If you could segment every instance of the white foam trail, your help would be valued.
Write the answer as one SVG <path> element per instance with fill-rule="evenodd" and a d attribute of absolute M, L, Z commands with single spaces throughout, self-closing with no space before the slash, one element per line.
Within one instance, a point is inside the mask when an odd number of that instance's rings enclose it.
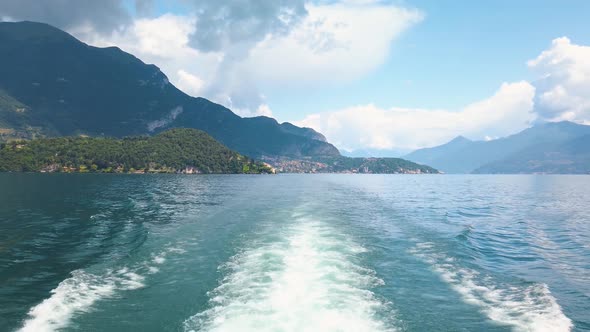
<path fill-rule="evenodd" d="M 170 247 L 169 249 L 168 247 L 168 252 L 172 253 L 183 254 L 187 252 L 185 249 L 181 248 L 174 247 Z"/>
<path fill-rule="evenodd" d="M 391 330 L 383 320 L 377 317 L 379 312 L 392 312 L 369 289 L 383 282 L 372 271 L 355 264 L 355 256 L 365 250 L 320 222 L 300 219 L 298 223 L 283 234 L 280 241 L 251 248 L 236 256 L 223 268 L 230 271 L 218 287 L 209 293 L 211 308 L 188 319 L 185 323 L 185 330 L 190 331 L 380 331 Z"/>
<path fill-rule="evenodd" d="M 159 265 L 163 264 L 166 260 L 165 254 L 161 253 L 163 254 L 157 255 L 153 258 L 153 263 Z"/>
<path fill-rule="evenodd" d="M 454 259 L 437 252 L 433 243 L 427 242 L 418 244 L 409 252 L 432 265 L 433 270 L 461 296 L 465 302 L 477 306 L 490 319 L 499 323 L 512 326 L 514 331 L 541 332 L 549 332 L 570 331 L 573 327 L 573 323 L 562 311 L 559 305 L 546 284 L 536 284 L 526 287 L 509 286 L 502 288 L 490 277 L 481 277 L 477 271 L 457 266 Z"/>
<path fill-rule="evenodd" d="M 130 290 L 140 288 L 144 286 L 143 282 L 144 278 L 136 273 L 125 268 L 117 271 L 108 273 L 104 276 L 98 276 L 79 270 L 73 271 L 71 277 L 61 282 L 56 288 L 51 291 L 52 295 L 47 299 L 31 309 L 28 314 L 30 318 L 25 321 L 23 326 L 19 331 L 26 332 L 37 332 L 54 331 L 66 327 L 75 313 L 88 311 L 94 303 L 100 299 L 107 298 L 114 296 L 117 290 Z"/>
<path fill-rule="evenodd" d="M 186 252 L 184 249 L 172 247 L 152 256 L 152 258 L 131 268 L 126 267 L 113 271 L 108 271 L 103 275 L 90 274 L 82 270 L 73 271 L 71 277 L 64 280 L 57 287 L 51 291 L 51 296 L 31 309 L 28 314 L 29 318 L 24 322 L 23 327 L 18 331 L 29 332 L 36 332 L 55 331 L 66 327 L 76 313 L 88 312 L 98 300 L 115 297 L 118 291 L 122 291 L 139 289 L 145 286 L 145 277 L 139 273 L 153 274 L 159 272 L 158 266 L 166 263 L 166 256 L 172 253 L 180 254 Z"/>

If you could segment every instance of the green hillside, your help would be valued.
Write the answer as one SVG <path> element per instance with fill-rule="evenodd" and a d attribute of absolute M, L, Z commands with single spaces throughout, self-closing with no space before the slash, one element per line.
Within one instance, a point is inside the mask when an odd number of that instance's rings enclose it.
<path fill-rule="evenodd" d="M 271 173 L 271 168 L 262 163 L 254 161 L 227 148 L 202 131 L 194 129 L 172 129 L 151 137 L 132 137 L 121 139 L 107 138 L 73 137 L 50 138 L 14 141 L 0 145 L 0 171 L 51 172 L 136 172 L 191 173 Z"/>
<path fill-rule="evenodd" d="M 293 173 L 352 173 L 375 174 L 439 174 L 439 171 L 431 167 L 419 164 L 400 158 L 355 158 L 340 156 L 338 157 L 322 157 L 302 159 L 264 159 L 276 168 L 278 172 Z"/>
<path fill-rule="evenodd" d="M 119 137 L 154 134 L 172 128 L 193 128 L 203 130 L 226 146 L 242 154 L 256 158 L 262 156 L 286 156 L 295 158 L 309 156 L 338 156 L 339 151 L 320 134 L 309 128 L 300 128 L 288 123 L 279 123 L 274 119 L 266 117 L 242 118 L 226 108 L 203 98 L 189 96 L 174 86 L 157 66 L 148 64 L 116 47 L 99 48 L 85 44 L 63 31 L 45 24 L 30 22 L 0 22 L 0 115 L 0 141 L 22 138 L 73 136 L 81 135 Z"/>

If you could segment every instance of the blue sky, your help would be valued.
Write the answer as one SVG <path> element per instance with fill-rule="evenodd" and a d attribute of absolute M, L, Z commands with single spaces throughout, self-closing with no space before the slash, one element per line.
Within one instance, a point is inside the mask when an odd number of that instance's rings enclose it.
<path fill-rule="evenodd" d="M 175 85 L 190 95 L 205 97 L 228 107 L 241 116 L 268 116 L 319 130 L 342 151 L 379 151 L 379 155 L 396 155 L 413 149 L 441 144 L 459 135 L 478 140 L 488 140 L 513 134 L 538 122 L 567 120 L 590 125 L 590 0 L 518 1 L 348 0 L 104 0 L 99 2 L 88 0 L 5 0 L 0 3 L 0 20 L 31 20 L 49 23 L 66 30 L 87 43 L 98 46 L 117 46 L 149 63 L 158 65 Z"/>
<path fill-rule="evenodd" d="M 383 64 L 360 79 L 311 91 L 307 89 L 290 89 L 274 85 L 265 86 L 264 90 L 275 115 L 284 119 L 296 119 L 302 109 L 320 111 L 328 111 L 353 105 L 372 102 L 383 107 L 434 108 L 456 109 L 471 102 L 483 99 L 492 94 L 503 81 L 534 80 L 525 63 L 547 49 L 554 38 L 566 36 L 576 43 L 590 46 L 590 1 L 519 1 L 405 1 L 397 3 L 421 10 L 425 15 L 424 20 L 405 31 L 391 46 L 391 53 Z"/>

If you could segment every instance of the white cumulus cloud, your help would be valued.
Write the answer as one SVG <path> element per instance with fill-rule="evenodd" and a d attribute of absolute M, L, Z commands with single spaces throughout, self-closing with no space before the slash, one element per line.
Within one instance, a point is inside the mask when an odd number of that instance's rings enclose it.
<path fill-rule="evenodd" d="M 100 34 L 90 30 L 72 30 L 74 34 L 90 44 L 101 47 L 116 46 L 136 56 L 146 63 L 156 64 L 169 78 L 172 83 L 188 94 L 195 96 L 203 96 L 207 87 L 216 77 L 216 69 L 223 60 L 223 53 L 217 52 L 202 52 L 190 46 L 190 35 L 196 30 L 196 19 L 192 16 L 165 14 L 155 18 L 141 18 L 134 20 L 132 24 L 125 29 L 115 31 L 110 34 Z"/>
<path fill-rule="evenodd" d="M 566 37 L 562 37 L 553 40 L 550 48 L 544 51 L 536 58 L 528 62 L 528 66 L 540 77 L 533 83 L 537 89 L 536 104 L 536 110 L 541 120 L 552 121 L 566 120 L 590 124 L 590 46 L 583 46 L 574 44 Z"/>
<path fill-rule="evenodd" d="M 334 82 L 353 79 L 369 72 L 384 62 L 390 50 L 393 41 L 409 27 L 423 19 L 423 14 L 419 11 L 373 2 L 357 3 L 347 2 L 322 5 L 306 5 L 308 14 L 304 21 L 291 31 L 289 35 L 274 36 L 270 35 L 253 49 L 249 58 L 244 64 L 246 71 L 255 68 L 255 74 L 258 79 L 280 82 L 289 82 L 294 81 L 300 84 L 322 84 L 327 81 Z"/>
<path fill-rule="evenodd" d="M 188 94 L 194 96 L 199 96 L 201 93 L 205 83 L 202 79 L 190 73 L 189 73 L 182 69 L 177 71 L 178 78 L 176 86 L 183 91 Z"/>
<path fill-rule="evenodd" d="M 526 128 L 536 121 L 561 121 L 566 120 L 590 125 L 590 46 L 577 45 L 565 36 L 553 40 L 550 48 L 544 51 L 537 57 L 526 63 L 537 77 L 533 82 L 504 83 L 492 97 L 469 105 L 459 110 L 388 108 L 381 108 L 372 104 L 356 106 L 334 111 L 309 115 L 300 121 L 295 121 L 299 125 L 311 127 L 325 134 L 329 140 L 344 150 L 375 149 L 389 150 L 400 149 L 414 149 L 442 144 L 458 135 L 464 135 L 473 139 L 489 140 L 510 135 Z"/>
<path fill-rule="evenodd" d="M 227 37 L 236 35 L 236 28 L 244 24 L 243 17 L 233 26 L 231 14 L 226 21 L 227 25 L 216 25 L 216 29 L 227 29 L 223 43 L 206 48 L 203 40 L 196 44 L 195 39 L 200 33 L 215 36 L 210 30 L 203 30 L 203 16 L 198 13 L 181 15 L 165 14 L 158 17 L 147 17 L 137 18 L 124 29 L 117 29 L 109 33 L 95 31 L 91 26 L 81 26 L 69 31 L 90 44 L 100 46 L 117 46 L 137 56 L 145 62 L 157 64 L 175 85 L 188 94 L 207 98 L 224 105 L 243 115 L 271 114 L 260 87 L 260 82 L 266 85 L 299 86 L 311 87 L 330 82 L 337 83 L 355 79 L 375 69 L 385 61 L 395 39 L 409 27 L 423 19 L 423 14 L 418 11 L 376 1 L 344 1 L 318 4 L 306 3 L 304 10 L 298 9 L 297 19 L 291 19 L 280 6 L 268 4 L 268 15 L 281 15 L 279 20 L 291 20 L 287 23 L 256 26 L 256 38 L 250 38 L 247 43 Z M 239 6 L 230 1 L 223 6 L 237 10 Z M 297 0 L 290 5 L 297 7 Z"/>
<path fill-rule="evenodd" d="M 271 109 L 268 105 L 263 103 L 254 110 L 241 108 L 233 108 L 232 111 L 238 115 L 242 117 L 253 117 L 260 116 L 273 117 L 273 113 Z"/>
<path fill-rule="evenodd" d="M 526 81 L 512 83 L 503 83 L 494 95 L 484 100 L 473 103 L 459 110 L 390 108 L 386 109 L 369 104 L 328 112 L 309 115 L 300 121 L 294 121 L 296 125 L 310 127 L 324 134 L 328 140 L 340 148 L 350 151 L 366 148 L 377 149 L 413 149 L 438 145 L 459 135 L 465 135 L 474 139 L 484 139 L 488 137 L 501 137 L 515 133 L 529 126 L 536 116 L 533 112 L 533 100 L 536 89 Z"/>

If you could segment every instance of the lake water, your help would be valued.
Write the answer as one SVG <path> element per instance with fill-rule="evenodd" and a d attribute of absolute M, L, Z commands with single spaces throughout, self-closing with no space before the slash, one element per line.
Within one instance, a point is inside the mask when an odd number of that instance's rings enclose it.
<path fill-rule="evenodd" d="M 44 174 L 0 174 L 0 331 L 492 331 L 590 331 L 590 176 L 318 175 L 236 176 Z"/>

